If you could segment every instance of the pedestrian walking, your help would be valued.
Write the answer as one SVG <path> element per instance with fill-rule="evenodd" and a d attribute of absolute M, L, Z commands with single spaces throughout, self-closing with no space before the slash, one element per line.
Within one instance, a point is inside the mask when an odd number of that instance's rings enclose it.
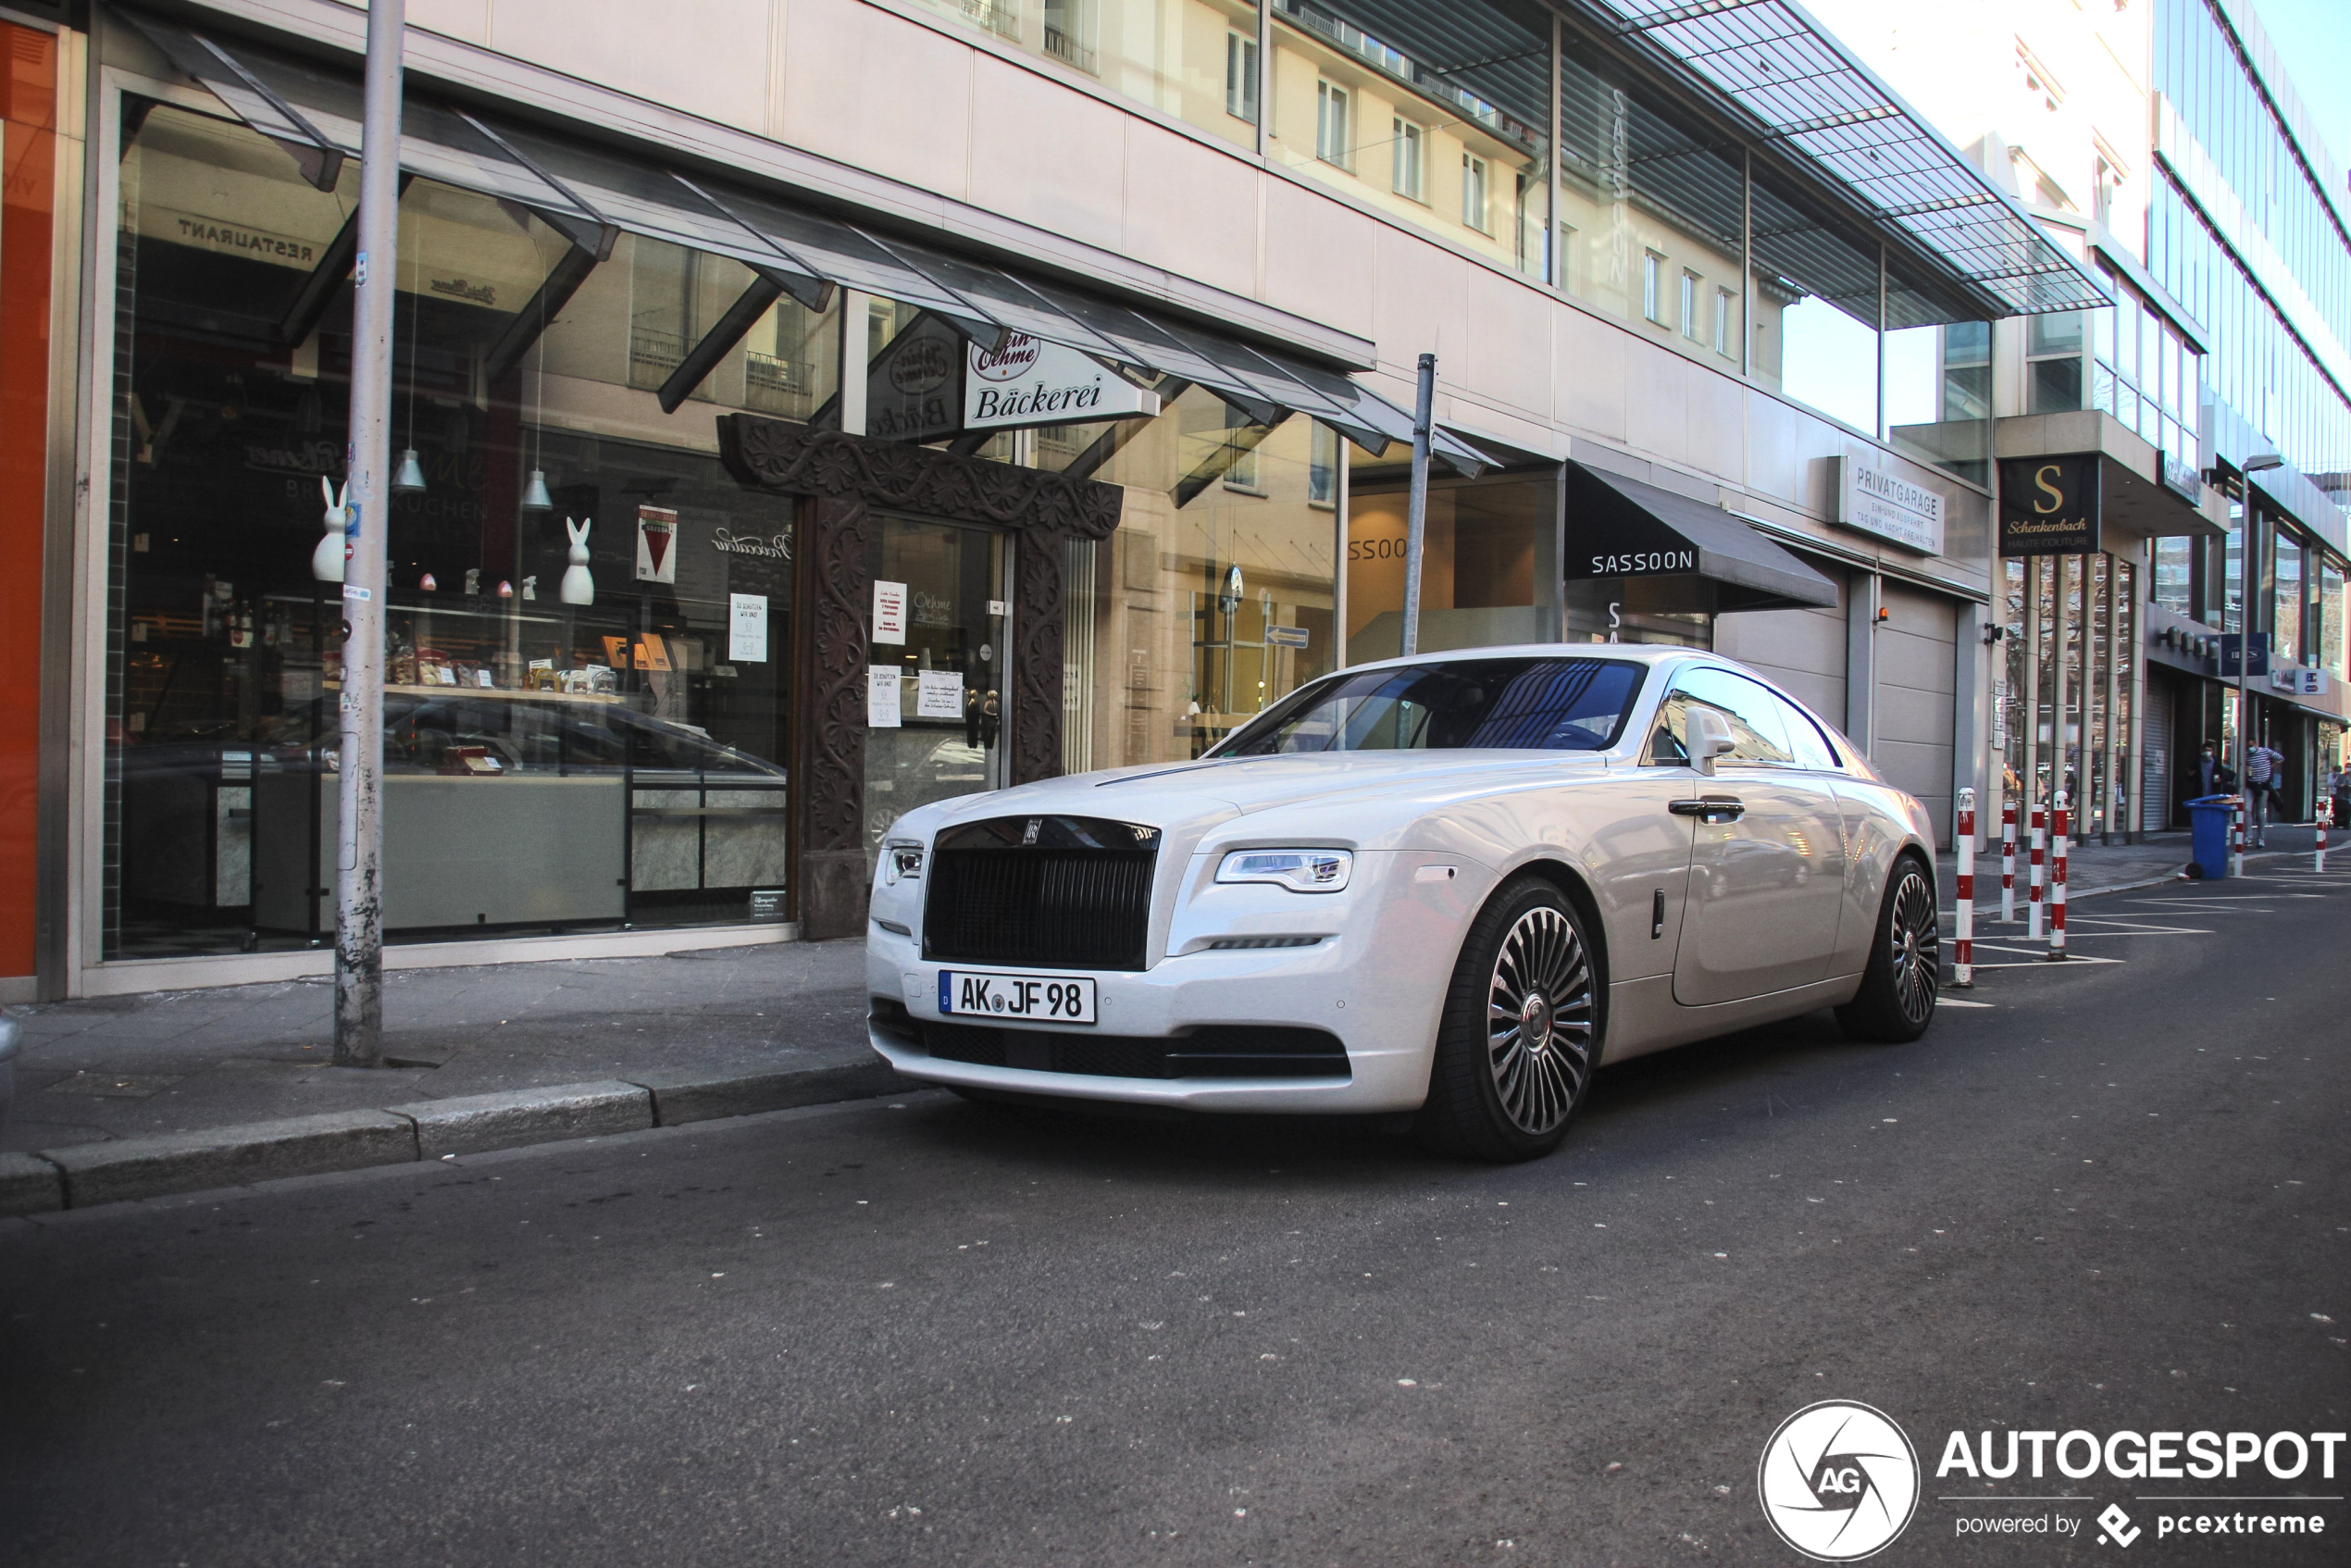
<path fill-rule="evenodd" d="M 2266 826 L 2279 765 L 2285 760 L 2283 754 L 2257 740 L 2244 754 L 2249 828 L 2256 847 L 2266 847 Z"/>

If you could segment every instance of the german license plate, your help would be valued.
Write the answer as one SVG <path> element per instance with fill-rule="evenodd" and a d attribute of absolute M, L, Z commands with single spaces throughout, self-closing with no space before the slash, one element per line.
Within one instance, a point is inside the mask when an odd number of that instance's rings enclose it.
<path fill-rule="evenodd" d="M 1096 1023 L 1096 980 L 1087 977 L 1046 974 L 940 970 L 938 978 L 938 1007 L 943 1016 L 984 1015 L 997 1018 L 1091 1025 Z"/>

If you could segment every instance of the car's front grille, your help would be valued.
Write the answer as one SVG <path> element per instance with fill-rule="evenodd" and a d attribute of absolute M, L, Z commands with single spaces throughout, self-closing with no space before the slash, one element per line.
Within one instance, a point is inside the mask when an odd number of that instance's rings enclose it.
<path fill-rule="evenodd" d="M 1146 967 L 1153 871 L 1162 840 L 1156 828 L 1098 819 L 1051 815 L 1001 818 L 963 826 L 941 833 L 930 854 L 924 932 L 926 958 L 976 964 L 1138 971 Z"/>
<path fill-rule="evenodd" d="M 1348 1079 L 1351 1074 L 1344 1046 L 1334 1034 L 1310 1027 L 1273 1026 L 1204 1026 L 1171 1038 L 1087 1034 L 927 1021 L 919 1025 L 927 1053 L 940 1060 L 1088 1076 L 1168 1079 L 1192 1077 L 1264 1077 Z"/>

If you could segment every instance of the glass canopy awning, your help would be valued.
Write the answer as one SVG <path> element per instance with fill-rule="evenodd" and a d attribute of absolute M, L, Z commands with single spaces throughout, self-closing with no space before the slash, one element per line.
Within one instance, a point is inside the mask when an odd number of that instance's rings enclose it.
<path fill-rule="evenodd" d="M 2025 212 L 1847 51 L 1794 0 L 1584 0 L 1585 7 L 1626 36 L 1645 41 L 1745 111 L 1766 136 L 1813 165 L 1871 209 L 1879 221 L 1906 233 L 2014 316 L 2097 307 L 2112 303 L 2088 269 L 2043 233 Z"/>
<path fill-rule="evenodd" d="M 1412 416 L 1339 372 L 1317 367 L 1202 327 L 861 226 L 790 202 L 444 104 L 412 91 L 403 100 L 401 163 L 407 173 L 506 200 L 531 211 L 571 242 L 577 264 L 555 269 L 562 294 L 524 314 L 543 325 L 625 231 L 728 257 L 749 268 L 765 287 L 823 309 L 837 286 L 879 295 L 936 314 L 976 342 L 998 347 L 1015 332 L 1079 350 L 1142 381 L 1197 383 L 1258 426 L 1299 413 L 1327 424 L 1373 454 L 1412 439 Z M 287 149 L 312 184 L 333 190 L 345 159 L 360 156 L 364 94 L 358 79 L 243 42 L 231 43 L 151 15 L 126 13 L 161 51 L 249 126 Z M 1432 450 L 1457 471 L 1474 476 L 1492 465 L 1485 454 L 1439 428 Z M 664 389 L 663 402 L 673 408 L 691 388 Z M 520 357 L 524 338 L 492 355 Z"/>

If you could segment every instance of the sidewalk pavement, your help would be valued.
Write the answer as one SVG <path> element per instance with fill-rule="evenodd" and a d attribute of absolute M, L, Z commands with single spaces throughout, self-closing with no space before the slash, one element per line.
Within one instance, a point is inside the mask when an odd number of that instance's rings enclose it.
<path fill-rule="evenodd" d="M 2068 847 L 2068 899 L 2147 884 L 2182 875 L 2191 856 L 2190 835 L 2183 831 L 2145 835 L 2139 844 L 2074 844 Z M 1978 853 L 1975 862 L 1977 919 L 1997 919 L 2001 865 L 1996 820 L 1991 845 Z M 2256 856 L 2310 855 L 2316 832 L 2311 827 L 2281 825 L 2267 829 L 2267 849 L 2248 849 L 2248 861 Z M 2016 865 L 2016 901 L 2021 919 L 2027 899 L 2030 843 L 2021 826 Z M 1936 855 L 1938 882 L 1947 908 L 1955 895 L 1957 865 L 1955 854 L 1946 852 Z M 2341 830 L 2330 833 L 2330 854 L 2351 850 Z"/>
<path fill-rule="evenodd" d="M 13 1114 L 0 1136 L 0 1214 L 537 1141 L 889 1092 L 898 1082 L 866 1044 L 863 942 L 850 940 L 691 951 L 653 956 L 388 971 L 385 977 L 384 1068 L 340 1068 L 330 1064 L 332 982 L 319 979 L 81 1000 L 11 1009 L 23 1029 Z"/>
<path fill-rule="evenodd" d="M 861 940 L 676 952 L 666 955 L 387 972 L 384 1068 L 331 1066 L 331 982 L 309 980 L 65 1002 L 13 1010 L 24 1031 L 13 1116 L 0 1134 L 0 1216 L 403 1161 L 410 1161 L 892 1092 L 903 1085 L 867 1046 Z M 2072 899 L 2173 877 L 2185 865 L 2188 836 L 2166 833 L 2134 845 L 2074 845 L 2068 858 Z M 1979 927 L 1997 916 L 1997 846 L 1977 858 Z M 2269 854 L 2309 853 L 2310 828 L 2271 828 Z M 1937 857 L 1947 898 L 1957 870 L 1953 856 Z M 2021 914 L 2026 869 L 2020 851 L 2018 899 Z"/>

